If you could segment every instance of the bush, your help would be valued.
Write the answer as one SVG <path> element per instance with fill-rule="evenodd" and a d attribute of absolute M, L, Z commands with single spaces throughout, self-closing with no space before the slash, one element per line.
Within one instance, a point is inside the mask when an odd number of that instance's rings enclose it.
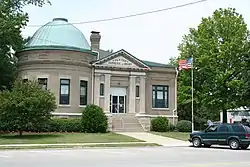
<path fill-rule="evenodd" d="M 157 132 L 164 132 L 168 131 L 168 119 L 165 117 L 155 117 L 157 118 L 153 118 L 151 121 L 151 130 Z"/>
<path fill-rule="evenodd" d="M 191 121 L 186 120 L 182 120 L 178 122 L 176 126 L 176 129 L 180 132 L 191 132 L 192 126 L 192 125 Z"/>
<path fill-rule="evenodd" d="M 175 131 L 176 128 L 175 125 L 174 125 L 170 123 L 168 127 L 168 130 L 171 132 Z"/>
<path fill-rule="evenodd" d="M 83 132 L 84 130 L 84 129 L 81 123 L 81 119 L 77 118 L 65 118 L 67 119 L 59 118 L 53 118 L 50 122 L 47 127 L 49 132 Z"/>
<path fill-rule="evenodd" d="M 11 127 L 11 130 L 18 131 L 21 136 L 22 132 L 30 128 L 37 128 L 45 126 L 48 122 L 50 120 L 51 114 L 56 108 L 56 102 L 54 94 L 48 90 L 44 90 L 40 87 L 36 81 L 32 81 L 24 82 L 21 80 L 17 80 L 14 85 L 11 91 L 6 90 L 0 93 L 0 121 L 4 126 L 6 128 Z"/>
<path fill-rule="evenodd" d="M 52 118 L 48 123 L 44 125 L 39 127 L 37 126 L 33 126 L 31 125 L 24 129 L 24 132 L 85 132 L 81 123 L 81 119 L 77 118 Z M 0 126 L 0 131 L 5 132 L 16 132 L 16 130 L 14 128 L 6 126 L 6 124 L 3 124 L 1 121 Z"/>
<path fill-rule="evenodd" d="M 88 104 L 84 110 L 83 109 L 82 118 L 82 124 L 84 128 L 85 132 L 90 133 L 103 133 L 107 132 L 108 125 L 108 121 L 107 117 L 103 111 L 103 109 L 96 105 L 92 104 L 89 105 Z"/>

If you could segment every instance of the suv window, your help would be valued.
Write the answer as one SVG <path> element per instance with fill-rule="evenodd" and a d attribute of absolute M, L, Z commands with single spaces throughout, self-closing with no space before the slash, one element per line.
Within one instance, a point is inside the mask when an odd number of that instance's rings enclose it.
<path fill-rule="evenodd" d="M 229 129 L 227 125 L 222 125 L 218 128 L 218 132 L 229 132 Z"/>
<path fill-rule="evenodd" d="M 241 125 L 232 125 L 232 128 L 234 132 L 245 132 L 245 130 L 243 126 Z"/>
<path fill-rule="evenodd" d="M 217 125 L 212 125 L 205 131 L 210 132 L 216 132 L 217 130 Z"/>

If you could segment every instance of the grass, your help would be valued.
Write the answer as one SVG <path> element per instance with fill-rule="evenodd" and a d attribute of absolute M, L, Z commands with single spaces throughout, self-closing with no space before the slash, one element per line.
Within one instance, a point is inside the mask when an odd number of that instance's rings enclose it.
<path fill-rule="evenodd" d="M 37 133 L 26 133 L 25 132 L 23 136 L 18 136 L 18 134 L 0 134 L 0 145 L 9 144 L 48 144 L 69 143 L 101 143 L 122 142 L 143 142 L 143 141 L 133 138 L 110 132 L 110 133 L 97 134 L 87 133 L 45 133 L 41 134 Z"/>
<path fill-rule="evenodd" d="M 191 133 L 176 132 L 152 132 L 155 134 L 160 135 L 166 137 L 172 138 L 185 141 L 188 141 L 189 135 Z"/>
<path fill-rule="evenodd" d="M 1 145 L 0 150 L 12 149 L 14 150 L 25 149 L 57 149 L 74 148 L 96 148 L 113 147 L 153 147 L 160 146 L 160 145 L 153 143 L 137 143 L 131 144 L 133 143 L 125 144 L 113 144 L 109 143 L 111 144 L 101 144 L 93 145 L 77 146 L 26 146 L 28 147 L 20 146 L 16 147 L 8 146 L 2 146 Z"/>

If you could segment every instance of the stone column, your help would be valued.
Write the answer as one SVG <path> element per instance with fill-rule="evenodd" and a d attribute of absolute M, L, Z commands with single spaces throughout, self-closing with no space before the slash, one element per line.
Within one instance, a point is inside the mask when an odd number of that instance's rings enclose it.
<path fill-rule="evenodd" d="M 110 88 L 110 84 L 111 74 L 105 74 L 105 77 L 104 88 L 105 86 L 104 91 L 104 112 L 106 113 L 110 113 L 110 91 L 109 93 Z"/>
<path fill-rule="evenodd" d="M 94 98 L 94 104 L 99 106 L 100 104 L 100 74 L 95 74 L 94 77 L 94 86 L 93 84 L 94 88 L 94 96 L 93 94 Z"/>
<path fill-rule="evenodd" d="M 145 85 L 145 79 L 146 77 L 145 76 L 141 76 L 140 79 L 140 112 L 138 113 L 144 114 L 145 112 L 145 97 L 146 99 L 145 94 L 145 90 L 146 92 Z"/>
<path fill-rule="evenodd" d="M 136 76 L 130 76 L 129 92 L 129 109 L 128 113 L 135 113 L 135 109 L 136 97 L 136 90 L 135 92 L 136 86 Z"/>

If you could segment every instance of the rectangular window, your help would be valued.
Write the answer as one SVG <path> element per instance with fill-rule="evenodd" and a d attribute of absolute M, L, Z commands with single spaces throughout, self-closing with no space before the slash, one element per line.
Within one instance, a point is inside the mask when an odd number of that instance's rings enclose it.
<path fill-rule="evenodd" d="M 101 83 L 100 86 L 100 96 L 104 96 L 104 83 Z"/>
<path fill-rule="evenodd" d="M 47 90 L 47 82 L 48 82 L 47 78 L 38 78 L 38 83 L 41 87 L 42 89 Z"/>
<path fill-rule="evenodd" d="M 86 85 L 88 85 L 88 81 L 80 80 L 80 105 L 87 105 L 87 90 L 88 86 Z"/>
<path fill-rule="evenodd" d="M 169 92 L 169 87 L 164 85 L 153 85 L 152 88 L 152 107 L 155 108 L 168 108 L 169 106 L 169 96 L 168 98 Z"/>
<path fill-rule="evenodd" d="M 70 79 L 60 79 L 60 104 L 65 105 L 69 105 L 70 103 Z"/>
<path fill-rule="evenodd" d="M 140 90 L 138 89 L 140 89 L 139 85 L 136 85 L 136 97 L 140 97 Z"/>

